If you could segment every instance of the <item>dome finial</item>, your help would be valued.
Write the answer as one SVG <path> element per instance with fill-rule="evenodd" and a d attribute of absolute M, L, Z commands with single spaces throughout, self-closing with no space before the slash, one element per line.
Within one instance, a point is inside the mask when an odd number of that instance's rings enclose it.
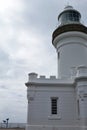
<path fill-rule="evenodd" d="M 69 6 L 69 2 L 68 0 L 66 6 Z"/>
<path fill-rule="evenodd" d="M 67 1 L 67 2 L 64 9 L 73 9 L 73 6 L 71 6 L 69 1 Z"/>
<path fill-rule="evenodd" d="M 65 8 L 69 6 L 71 6 L 69 1 L 67 1 L 66 5 L 65 3 Z"/>

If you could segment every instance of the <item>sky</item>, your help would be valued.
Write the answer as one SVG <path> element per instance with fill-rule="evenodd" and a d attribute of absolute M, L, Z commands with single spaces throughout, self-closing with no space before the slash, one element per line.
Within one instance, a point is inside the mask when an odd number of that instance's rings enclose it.
<path fill-rule="evenodd" d="M 57 18 L 59 14 L 64 8 L 67 4 L 71 5 L 76 9 L 81 12 L 82 16 L 82 23 L 86 25 L 87 25 L 87 0 L 61 0 L 63 1 L 57 0 L 0 0 L 0 122 L 2 122 L 7 118 L 9 118 L 9 122 L 26 122 L 27 118 L 27 96 L 26 98 L 27 93 L 25 84 L 28 80 L 28 73 L 34 72 L 38 74 L 38 76 L 42 75 L 46 75 L 47 78 L 51 75 L 56 75 L 57 77 L 57 58 L 56 51 L 52 44 L 52 34 L 58 25 L 58 21 Z"/>

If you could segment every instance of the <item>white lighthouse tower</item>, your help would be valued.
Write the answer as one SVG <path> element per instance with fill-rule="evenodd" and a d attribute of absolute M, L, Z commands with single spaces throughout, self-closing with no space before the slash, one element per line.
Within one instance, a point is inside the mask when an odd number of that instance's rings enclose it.
<path fill-rule="evenodd" d="M 71 6 L 66 6 L 63 12 L 59 13 L 58 20 L 60 24 L 57 29 L 53 32 L 52 39 L 52 43 L 55 47 L 57 51 L 58 59 L 58 79 L 54 76 L 50 76 L 50 78 L 46 78 L 44 75 L 39 76 L 35 73 L 29 73 L 29 75 L 28 82 L 25 84 L 27 87 L 28 111 L 27 118 L 26 130 L 87 130 L 87 27 L 82 24 L 81 24 L 80 20 L 81 18 L 81 14 Z"/>
<path fill-rule="evenodd" d="M 53 37 L 52 42 L 53 44 L 56 48 L 58 56 L 58 76 L 61 78 L 65 77 L 66 78 L 71 76 L 71 73 L 75 75 L 76 67 L 80 65 L 86 65 L 87 67 L 87 27 L 81 24 L 80 20 L 81 18 L 81 14 L 71 6 L 66 6 L 68 7 L 65 7 L 64 11 L 59 14 L 58 19 L 60 23 L 60 24 L 57 29 L 53 32 Z"/>

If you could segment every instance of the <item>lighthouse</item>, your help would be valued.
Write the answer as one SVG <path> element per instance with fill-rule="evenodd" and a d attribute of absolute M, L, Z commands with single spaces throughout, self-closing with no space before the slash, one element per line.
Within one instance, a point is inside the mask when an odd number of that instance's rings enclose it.
<path fill-rule="evenodd" d="M 37 73 L 33 72 L 29 73 L 28 76 L 28 82 L 26 83 L 25 84 L 27 88 L 27 98 L 28 102 L 27 113 L 27 119 L 26 130 L 87 130 L 87 27 L 81 23 L 81 14 L 71 6 L 67 5 L 64 9 L 58 16 L 58 20 L 59 24 L 57 28 L 53 31 L 52 38 L 52 43 L 55 48 L 57 52 L 58 72 L 58 77 L 52 75 L 48 78 L 45 77 L 47 76 L 41 75 L 39 76 Z"/>
<path fill-rule="evenodd" d="M 81 23 L 81 14 L 71 6 L 66 6 L 64 10 L 64 11 L 61 12 L 58 17 L 58 20 L 60 24 L 57 29 L 53 32 L 52 42 L 55 47 L 57 51 L 58 63 L 58 77 L 61 78 L 68 78 L 72 75 L 73 77 L 76 73 L 76 67 L 80 65 L 84 65 L 87 66 L 87 27 L 86 27 L 82 24 Z"/>

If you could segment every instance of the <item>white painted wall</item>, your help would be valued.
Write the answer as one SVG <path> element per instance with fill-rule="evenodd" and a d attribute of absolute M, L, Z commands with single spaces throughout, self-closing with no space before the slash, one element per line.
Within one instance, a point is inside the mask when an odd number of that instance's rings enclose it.
<path fill-rule="evenodd" d="M 83 79 L 87 78 L 86 77 L 86 73 L 85 73 L 85 77 L 82 76 L 83 72 L 86 72 L 84 69 L 87 69 L 86 67 L 80 67 L 79 66 L 77 75 L 75 79 L 57 79 L 52 77 L 48 79 L 45 78 L 45 76 L 41 76 L 40 78 L 37 78 L 37 74 L 33 73 L 29 75 L 29 80 L 27 84 L 27 89 L 28 107 L 28 118 L 26 128 L 26 130 L 67 130 L 84 130 L 83 126 L 87 128 L 87 101 L 84 97 L 84 95 L 87 91 L 87 81 L 84 81 Z M 51 97 L 58 97 L 58 114 L 54 116 L 55 115 L 51 115 Z M 77 102 L 78 98 L 80 102 L 79 107 L 80 105 L 80 115 L 78 115 Z M 78 78 L 83 78 L 81 81 L 81 79 Z M 84 89 L 84 94 L 81 92 L 83 92 Z M 84 98 L 84 100 L 85 101 L 81 100 Z M 80 97 L 81 96 L 83 97 Z"/>
<path fill-rule="evenodd" d="M 45 86 L 36 86 L 35 88 L 35 86 L 31 88 L 30 89 L 28 94 L 32 96 L 30 97 L 33 97 L 33 100 L 29 102 L 29 109 L 28 107 L 29 111 L 28 115 L 29 117 L 29 125 L 33 125 L 33 126 L 37 125 L 37 126 L 39 125 L 52 127 L 58 125 L 72 125 L 72 123 L 75 124 L 76 119 L 77 121 L 76 114 L 76 110 L 75 97 L 76 99 L 75 95 L 74 88 L 70 86 L 68 86 L 68 87 L 64 85 L 65 86 L 51 86 L 53 87 Z M 51 100 L 50 98 L 53 97 L 57 97 L 59 98 L 58 103 L 58 115 L 54 116 L 54 114 L 52 117 L 51 112 Z"/>
<path fill-rule="evenodd" d="M 53 124 L 54 125 L 58 124 L 58 122 L 62 123 L 62 120 L 72 120 L 76 119 L 76 110 L 75 110 L 76 108 L 74 100 L 75 102 L 75 96 L 74 89 L 73 87 L 69 88 L 71 86 L 65 86 L 65 85 L 60 87 L 59 84 L 57 87 L 53 86 L 52 87 L 46 86 L 39 86 L 33 87 L 33 85 L 30 89 L 28 94 L 32 96 L 34 100 L 30 101 L 29 106 L 30 111 L 29 116 L 29 121 L 30 123 L 36 125 L 37 123 L 37 125 L 41 124 L 44 125 L 42 124 L 48 125 L 49 123 L 49 125 Z M 54 116 L 51 115 L 51 97 L 57 97 L 59 98 L 58 103 L 58 115 Z M 66 122 L 63 123 L 66 124 Z"/>
<path fill-rule="evenodd" d="M 71 69 L 72 67 L 76 67 L 80 65 L 84 65 L 87 66 L 87 36 L 86 34 L 81 32 L 72 31 L 70 32 L 63 33 L 59 35 L 54 39 L 53 43 L 55 46 L 57 50 L 57 53 L 61 53 L 60 54 L 59 58 L 60 57 L 58 60 L 58 75 L 59 79 L 61 77 L 68 77 L 68 79 L 71 75 Z"/>

